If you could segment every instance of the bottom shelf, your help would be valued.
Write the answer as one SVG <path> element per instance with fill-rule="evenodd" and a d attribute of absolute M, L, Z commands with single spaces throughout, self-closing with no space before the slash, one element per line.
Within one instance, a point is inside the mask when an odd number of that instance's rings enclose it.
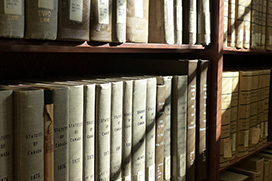
<path fill-rule="evenodd" d="M 220 172 L 232 167 L 237 164 L 244 160 L 245 159 L 265 149 L 271 146 L 272 146 L 272 141 L 267 141 L 269 142 L 265 143 L 261 146 L 257 148 L 253 151 L 252 151 L 245 155 L 240 157 L 237 157 L 230 161 L 228 165 L 220 168 Z"/>

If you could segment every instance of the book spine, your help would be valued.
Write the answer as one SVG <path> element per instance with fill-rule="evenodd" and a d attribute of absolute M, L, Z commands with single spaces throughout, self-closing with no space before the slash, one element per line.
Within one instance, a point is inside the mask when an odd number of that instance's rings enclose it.
<path fill-rule="evenodd" d="M 95 124 L 96 134 L 95 136 L 96 138 L 95 151 L 96 152 L 95 159 L 95 166 L 96 164 L 95 170 L 96 180 L 102 180 L 109 181 L 110 179 L 110 145 L 111 117 L 111 84 L 109 83 L 105 83 L 103 84 L 97 84 L 96 87 L 96 121 L 95 119 L 96 125 Z"/>
<path fill-rule="evenodd" d="M 164 9 L 164 1 L 156 0 L 149 0 L 149 24 L 148 42 L 153 43 L 166 43 L 165 38 L 165 32 L 164 19 L 165 14 Z"/>
<path fill-rule="evenodd" d="M 112 0 L 103 0 L 101 1 L 97 0 L 93 0 L 95 1 L 91 1 L 91 16 L 92 22 L 91 20 L 90 38 L 92 41 L 111 42 L 112 40 Z"/>
<path fill-rule="evenodd" d="M 257 49 L 260 49 L 261 47 L 261 35 L 262 21 L 261 23 L 262 19 L 262 0 L 258 0 L 256 4 L 257 18 L 257 32 L 256 30 L 257 34 L 256 38 L 257 44 Z"/>
<path fill-rule="evenodd" d="M 231 146 L 232 152 L 232 157 L 230 158 L 231 160 L 235 158 L 236 157 L 237 149 L 237 128 L 238 110 L 238 99 L 239 77 L 239 73 L 238 71 L 236 72 L 232 72 L 232 89 L 231 106 L 231 110 L 230 115 L 231 113 L 230 128 L 230 135 L 232 143 L 232 148 Z"/>
<path fill-rule="evenodd" d="M 58 4 L 58 0 L 39 0 L 34 2 L 30 0 L 26 0 L 26 11 L 25 9 L 26 15 L 25 34 L 25 38 L 32 39 L 42 39 L 55 40 L 57 36 L 57 16 Z"/>
<path fill-rule="evenodd" d="M 231 96 L 232 90 L 232 77 L 231 77 L 229 72 L 223 72 L 222 79 L 222 99 L 221 97 L 222 102 L 221 107 L 221 128 L 220 147 L 220 168 L 229 164 L 229 160 L 232 155 L 231 154 L 230 135 L 230 123 L 231 117 L 230 119 L 231 102 L 232 94 Z"/>
<path fill-rule="evenodd" d="M 184 22 L 183 24 L 184 30 L 184 43 L 189 44 L 191 45 L 196 44 L 197 30 L 197 11 L 196 0 L 183 0 L 184 8 L 184 14 L 183 18 Z"/>
<path fill-rule="evenodd" d="M 164 179 L 164 136 L 165 116 L 165 110 L 164 112 L 165 106 L 165 85 L 157 85 L 156 105 L 156 125 L 155 123 L 156 131 L 156 137 L 155 158 L 155 163 L 156 171 L 155 180 L 158 181 L 163 181 Z"/>
<path fill-rule="evenodd" d="M 115 42 L 126 42 L 126 8 L 127 0 L 120 0 L 118 1 L 114 1 L 112 4 L 113 9 L 112 20 L 113 21 L 112 26 L 112 41 Z"/>
<path fill-rule="evenodd" d="M 149 5 L 149 1 L 147 0 L 127 0 L 127 4 L 126 33 L 127 38 L 126 36 L 128 42 L 136 42 L 147 43 L 148 41 L 148 29 Z"/>
<path fill-rule="evenodd" d="M 174 0 L 174 8 L 175 8 L 174 10 L 175 14 L 174 12 L 175 22 L 174 20 L 175 24 L 174 30 L 175 38 L 175 43 L 181 45 L 183 41 L 183 11 L 182 0 Z"/>
<path fill-rule="evenodd" d="M 132 104 L 133 88 L 133 84 L 132 80 L 124 80 L 124 87 L 123 108 L 123 133 L 122 152 L 123 161 L 122 174 L 122 180 L 125 181 L 130 181 L 131 179 L 131 161 L 132 155 L 131 157 L 132 143 Z"/>
<path fill-rule="evenodd" d="M 245 5 L 245 0 L 237 0 L 236 3 L 236 8 L 237 6 L 236 11 L 236 47 L 239 48 L 243 48 L 244 29 L 244 21 L 243 17 L 245 12 L 245 8 L 244 3 Z"/>
<path fill-rule="evenodd" d="M 110 180 L 121 180 L 121 174 L 122 154 L 122 132 L 123 118 L 122 114 L 123 110 L 123 83 L 122 81 L 118 81 L 116 82 L 112 82 L 111 85 L 112 89 L 111 94 L 111 129 L 111 133 L 110 144 L 111 142 L 110 149 Z"/>
<path fill-rule="evenodd" d="M 268 0 L 267 5 L 267 17 L 266 24 L 267 22 L 266 31 L 266 50 L 272 50 L 272 0 Z"/>
<path fill-rule="evenodd" d="M 94 175 L 95 175 L 94 171 L 95 149 L 95 84 L 88 84 L 84 86 L 84 103 L 83 128 L 83 176 L 83 180 L 87 181 L 89 180 L 93 180 L 95 179 Z"/>
<path fill-rule="evenodd" d="M 55 149 L 54 156 L 55 156 L 54 163 L 54 180 L 59 180 L 68 181 L 69 179 L 69 136 L 68 132 L 69 120 L 69 92 L 68 87 L 64 86 L 62 88 L 58 88 L 54 89 L 53 97 L 54 101 L 54 144 L 55 146 L 54 151 Z"/>
<path fill-rule="evenodd" d="M 90 0 L 57 0 L 59 1 L 58 10 L 58 34 L 57 38 L 61 40 L 66 40 L 87 41 L 91 38 L 89 38 L 90 34 L 89 30 L 90 24 Z"/>
<path fill-rule="evenodd" d="M 164 0 L 164 14 L 163 25 L 165 30 L 164 34 L 166 43 L 170 44 L 174 44 L 175 43 L 174 30 L 174 0 Z"/>
<path fill-rule="evenodd" d="M 264 78 L 263 79 L 264 94 L 263 98 L 264 96 L 264 104 L 263 102 L 264 108 L 264 113 L 263 117 L 264 123 L 264 128 L 263 135 L 264 139 L 263 143 L 267 142 L 268 130 L 269 109 L 269 103 L 270 87 L 270 76 L 271 72 L 268 68 L 267 70 L 263 70 L 264 75 L 263 73 Z"/>
<path fill-rule="evenodd" d="M 44 125 L 43 121 L 44 101 L 44 93 L 42 89 L 18 89 L 14 91 L 14 164 L 14 180 L 22 181 L 34 179 L 40 181 L 44 180 Z"/>
<path fill-rule="evenodd" d="M 51 89 L 45 89 L 44 92 L 44 180 L 46 181 L 50 181 L 54 180 L 54 109 L 53 90 Z"/>
<path fill-rule="evenodd" d="M 164 134 L 164 179 L 165 181 L 169 181 L 171 178 L 171 128 L 171 112 L 172 106 L 171 108 L 172 100 L 171 102 L 172 96 L 172 76 L 165 76 L 163 77 L 162 77 L 164 81 L 164 85 L 166 86 L 165 91 L 165 110 L 164 108 L 165 113 L 165 117 Z"/>
<path fill-rule="evenodd" d="M 156 87 L 157 83 L 156 78 L 147 78 L 147 82 L 146 103 L 146 154 L 145 161 L 146 166 L 145 171 L 145 180 L 150 181 L 154 181 L 155 179 L 155 150 L 156 128 L 156 124 L 155 120 L 156 118 L 156 96 L 157 92 L 156 91 Z"/>
<path fill-rule="evenodd" d="M 188 108 L 187 109 L 188 113 L 187 122 L 187 133 L 186 160 L 187 158 L 186 165 L 186 180 L 195 180 L 195 167 L 196 163 L 195 159 L 196 151 L 196 92 L 197 84 L 196 79 L 197 73 L 196 75 L 198 61 L 196 60 L 187 60 L 189 61 L 185 61 L 187 65 L 188 71 L 188 88 L 187 95 L 188 93 L 187 100 L 188 98 L 187 104 Z"/>
<path fill-rule="evenodd" d="M 265 42 L 266 36 L 265 38 L 266 32 L 266 27 L 267 23 L 266 25 L 267 13 L 267 4 L 268 0 L 262 0 L 262 8 L 261 13 L 262 11 L 261 26 L 261 49 L 265 49 Z"/>
<path fill-rule="evenodd" d="M 13 97 L 12 90 L 0 90 L 0 126 L 1 124 L 0 131 L 0 146 L 1 144 L 0 151 L 1 155 L 0 160 L 1 164 L 0 165 L 0 180 L 13 180 L 13 150 L 13 138 L 14 140 L 13 133 Z"/>
<path fill-rule="evenodd" d="M 133 87 L 133 94 L 132 121 L 133 119 L 132 126 L 132 180 L 141 181 L 145 179 L 145 154 L 146 134 L 145 136 L 146 130 L 146 100 L 147 80 L 145 79 L 137 79 L 139 80 L 134 80 Z"/>
<path fill-rule="evenodd" d="M 229 4 L 229 0 L 224 0 L 224 20 L 223 24 L 225 25 L 223 25 L 224 29 L 224 34 L 223 38 L 224 36 L 223 42 L 223 46 L 226 47 L 227 47 L 228 43 L 228 22 L 229 10 L 229 6 L 228 8 Z"/>
<path fill-rule="evenodd" d="M 207 171 L 208 173 L 207 166 L 208 168 L 207 161 L 207 108 L 208 100 L 207 102 L 208 90 L 208 77 L 209 61 L 207 60 L 199 60 L 198 64 L 197 87 L 197 119 L 196 123 L 197 129 L 197 151 L 196 155 L 197 165 L 197 180 L 203 180 L 207 178 Z"/>
<path fill-rule="evenodd" d="M 244 23 L 244 34 L 243 43 L 243 47 L 249 49 L 250 47 L 250 39 L 251 23 L 251 6 L 252 0 L 246 0 L 244 1 L 245 13 L 247 14 L 245 14 L 243 19 Z"/>
<path fill-rule="evenodd" d="M 234 0 L 229 0 L 229 15 L 228 20 L 229 18 L 228 25 L 228 46 L 233 47 L 235 47 L 235 39 L 236 35 L 235 32 L 236 34 L 235 27 L 235 15 L 236 1 Z"/>
<path fill-rule="evenodd" d="M 252 49 L 256 49 L 257 47 L 257 38 L 258 34 L 257 36 L 258 24 L 258 7 L 257 9 L 258 4 L 258 0 L 252 0 L 251 3 L 251 31 L 250 35 L 251 37 L 250 44 L 250 48 Z"/>
<path fill-rule="evenodd" d="M 25 20 L 25 1 L 21 0 L 16 1 L 16 2 L 5 0 L 1 0 L 0 3 L 0 37 L 11 38 L 24 38 Z"/>
<path fill-rule="evenodd" d="M 198 24 L 197 31 L 198 33 L 197 38 L 197 42 L 198 44 L 209 45 L 211 42 L 210 38 L 211 34 L 210 14 L 210 1 L 208 0 L 201 0 L 199 1 L 198 2 Z"/>
<path fill-rule="evenodd" d="M 258 110 L 257 121 L 258 127 L 260 130 L 259 137 L 259 141 L 258 146 L 261 146 L 262 145 L 263 135 L 263 130 L 264 128 L 262 116 L 263 116 L 263 96 L 264 88 L 262 83 L 263 81 L 263 70 L 260 70 L 259 80 L 258 91 L 258 108 L 257 112 Z"/>
<path fill-rule="evenodd" d="M 185 76 L 173 76 L 173 86 L 172 113 L 172 148 L 172 179 L 174 180 L 178 180 L 185 181 L 186 173 L 186 149 L 187 127 L 187 91 L 188 79 L 187 75 L 183 75 Z"/>
<path fill-rule="evenodd" d="M 83 102 L 84 92 L 83 85 L 72 85 L 74 86 L 69 86 L 69 180 L 78 180 L 82 179 L 83 171 L 82 173 L 83 167 L 83 114 Z"/>

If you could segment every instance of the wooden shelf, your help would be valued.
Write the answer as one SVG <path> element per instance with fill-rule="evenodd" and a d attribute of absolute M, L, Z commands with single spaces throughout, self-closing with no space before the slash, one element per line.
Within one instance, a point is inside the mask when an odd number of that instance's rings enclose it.
<path fill-rule="evenodd" d="M 246 155 L 239 157 L 234 158 L 234 159 L 229 162 L 229 165 L 220 168 L 220 172 L 232 167 L 233 166 L 239 163 L 245 159 L 265 149 L 270 146 L 272 146 L 272 141 L 268 141 L 268 142 L 259 147 L 253 151 L 250 152 Z"/>
<path fill-rule="evenodd" d="M 0 52 L 37 52 L 70 53 L 187 53 L 194 52 L 199 50 L 203 50 L 206 48 L 201 45 L 170 45 L 166 44 L 144 43 L 120 43 L 122 44 L 113 43 L 83 42 L 85 41 L 80 42 L 58 41 L 29 40 L 19 39 L 0 39 Z"/>
<path fill-rule="evenodd" d="M 267 50 L 255 49 L 254 50 L 250 49 L 239 49 L 231 47 L 224 47 L 223 50 L 223 54 L 248 54 L 246 53 L 255 54 L 261 54 L 263 55 L 268 54 L 272 54 L 272 51 Z"/>

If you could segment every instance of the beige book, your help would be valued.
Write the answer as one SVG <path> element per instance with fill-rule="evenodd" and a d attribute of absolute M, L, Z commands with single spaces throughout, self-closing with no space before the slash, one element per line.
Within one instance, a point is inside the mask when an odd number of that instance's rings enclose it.
<path fill-rule="evenodd" d="M 14 141 L 13 130 L 13 91 L 10 89 L 4 89 L 0 88 L 0 140 L 0 151 L 2 155 L 0 158 L 0 180 L 12 180 L 14 171 L 13 164 L 13 145 Z"/>
<path fill-rule="evenodd" d="M 268 161 L 269 161 L 269 170 L 270 176 L 269 177 L 271 181 L 272 177 L 272 154 L 263 152 L 260 152 L 255 155 L 254 156 L 262 157 L 263 158 Z"/>
<path fill-rule="evenodd" d="M 267 4 L 268 0 L 262 0 L 262 7 L 261 11 L 262 15 L 261 22 L 261 42 L 260 46 L 262 46 L 259 48 L 264 49 L 265 49 L 266 33 L 266 24 L 267 20 L 266 22 L 267 18 Z"/>
<path fill-rule="evenodd" d="M 262 179 L 264 175 L 264 159 L 262 158 L 251 157 L 249 158 L 248 158 L 240 163 L 236 165 L 236 167 L 244 169 L 249 169 L 253 170 L 258 171 L 260 172 L 261 180 L 264 180 Z"/>
<path fill-rule="evenodd" d="M 147 82 L 146 103 L 146 146 L 145 171 L 145 179 L 146 181 L 150 181 L 155 180 L 155 161 L 156 157 L 155 156 L 156 132 L 156 107 L 157 85 L 157 81 L 155 77 L 151 78 L 146 78 Z"/>
<path fill-rule="evenodd" d="M 243 15 L 244 29 L 243 47 L 244 48 L 249 49 L 250 47 L 250 38 L 251 22 L 251 6 L 252 0 L 244 0 L 245 14 Z"/>
<path fill-rule="evenodd" d="M 229 0 L 224 0 L 224 14 L 223 29 L 223 34 L 224 32 L 223 41 L 223 46 L 226 47 L 228 46 L 228 25 L 229 9 Z"/>
<path fill-rule="evenodd" d="M 261 177 L 260 173 L 261 172 L 250 169 L 246 169 L 234 167 L 231 167 L 230 170 L 234 172 L 243 174 L 248 175 L 251 179 L 251 181 L 260 181 L 262 180 Z"/>
<path fill-rule="evenodd" d="M 264 90 L 262 82 L 263 82 L 263 70 L 260 70 L 259 80 L 258 93 L 258 107 L 257 112 L 258 110 L 257 119 L 257 125 L 260 130 L 259 137 L 259 142 L 257 146 L 261 146 L 262 144 L 264 128 L 263 119 L 264 106 L 263 103 L 263 96 Z"/>
<path fill-rule="evenodd" d="M 127 4 L 126 31 L 126 36 L 127 42 L 134 42 L 147 43 L 148 41 L 148 29 L 149 5 L 149 1 L 147 0 L 127 0 Z"/>
<path fill-rule="evenodd" d="M 232 47 L 236 47 L 236 41 L 235 43 L 236 33 L 235 27 L 236 25 L 235 18 L 236 4 L 236 0 L 229 0 L 229 8 L 228 25 L 228 46 Z"/>
<path fill-rule="evenodd" d="M 14 91 L 14 164 L 14 180 L 23 181 L 33 179 L 40 181 L 44 180 L 44 123 L 43 119 L 44 105 L 44 93 L 42 89 L 28 88 L 15 88 Z"/>
<path fill-rule="evenodd" d="M 271 69 L 267 69 L 262 71 L 263 74 L 261 75 L 263 76 L 262 83 L 264 92 L 263 93 L 263 114 L 262 118 L 264 126 L 263 127 L 263 143 L 267 142 L 268 131 L 268 127 L 269 111 L 269 104 L 270 86 Z"/>
<path fill-rule="evenodd" d="M 219 181 L 244 181 L 248 180 L 249 176 L 244 174 L 242 174 L 231 171 L 226 170 L 226 171 L 221 172 L 219 176 Z"/>
<path fill-rule="evenodd" d="M 257 48 L 260 49 L 261 47 L 261 40 L 262 36 L 261 38 L 262 21 L 262 0 L 258 0 L 256 5 L 257 15 L 258 13 L 257 18 L 257 41 L 256 39 L 257 43 Z"/>
<path fill-rule="evenodd" d="M 90 40 L 95 41 L 107 42 L 111 42 L 112 40 L 112 0 L 95 0 L 91 1 L 91 16 L 90 35 Z"/>
<path fill-rule="evenodd" d="M 238 124 L 237 139 L 237 156 L 240 156 L 244 155 L 248 153 L 249 139 L 249 132 L 250 112 L 250 102 L 251 102 L 250 98 L 251 82 L 252 72 L 250 71 L 240 71 L 239 74 L 239 94 L 238 115 L 238 121 L 237 126 Z"/>
<path fill-rule="evenodd" d="M 211 42 L 211 25 L 210 14 L 211 16 L 210 7 L 210 0 L 199 0 L 197 4 L 198 6 L 198 24 L 197 31 L 198 33 L 197 38 L 197 42 L 198 44 L 209 45 Z"/>
<path fill-rule="evenodd" d="M 90 25 L 90 0 L 58 0 L 59 4 L 58 5 L 58 34 L 57 38 L 61 40 L 65 40 L 84 41 L 88 41 L 90 36 L 90 29 L 89 31 Z"/>
<path fill-rule="evenodd" d="M 189 44 L 191 45 L 196 44 L 197 40 L 197 1 L 195 0 L 183 0 L 183 4 L 182 2 L 184 8 L 183 9 L 184 14 L 183 19 L 184 20 L 183 23 L 183 39 L 185 44 Z"/>
<path fill-rule="evenodd" d="M 251 36 L 250 43 L 250 48 L 252 49 L 256 49 L 258 46 L 258 16 L 259 14 L 258 9 L 259 11 L 258 5 L 259 7 L 258 2 L 258 0 L 252 0 L 251 3 L 251 25 L 250 38 Z"/>
<path fill-rule="evenodd" d="M 112 2 L 112 41 L 115 42 L 126 42 L 126 14 L 127 0 L 117 0 Z"/>
<path fill-rule="evenodd" d="M 175 31 L 174 16 L 174 0 L 164 0 L 164 20 L 163 20 L 165 31 L 165 35 L 164 33 L 166 43 L 170 44 L 174 44 L 175 42 L 175 36 L 174 29 Z"/>
<path fill-rule="evenodd" d="M 122 147 L 122 165 L 123 163 L 122 170 L 122 180 L 126 181 L 131 180 L 131 162 L 132 154 L 131 156 L 132 144 L 132 106 L 133 86 L 133 81 L 131 80 L 123 80 L 124 83 L 123 88 L 124 88 L 123 93 L 124 93 L 123 100 L 123 128 Z"/>
<path fill-rule="evenodd" d="M 244 3 L 245 5 L 245 0 L 237 0 L 236 3 L 236 18 L 235 16 L 236 22 L 236 47 L 239 48 L 243 48 L 244 31 L 244 21 L 243 17 L 245 13 L 245 8 Z"/>
<path fill-rule="evenodd" d="M 266 38 L 265 36 L 266 40 L 265 45 L 266 46 L 266 50 L 272 50 L 272 0 L 267 0 L 267 12 L 266 16 L 267 14 L 266 23 L 266 36 L 265 34 Z"/>
<path fill-rule="evenodd" d="M 172 155 L 172 179 L 175 180 L 181 181 L 185 181 L 186 175 L 186 148 L 187 126 L 187 95 L 188 76 L 186 75 L 176 75 L 174 76 L 173 77 L 173 84 L 172 89 L 173 87 L 172 94 L 173 92 L 172 113 L 172 120 L 171 124 L 172 130 L 172 140 L 171 138 L 172 146 L 172 151 L 171 149 Z"/>
<path fill-rule="evenodd" d="M 174 29 L 175 40 L 175 44 L 177 44 L 181 45 L 183 42 L 183 4 L 182 0 L 174 0 L 174 20 L 175 24 Z"/>

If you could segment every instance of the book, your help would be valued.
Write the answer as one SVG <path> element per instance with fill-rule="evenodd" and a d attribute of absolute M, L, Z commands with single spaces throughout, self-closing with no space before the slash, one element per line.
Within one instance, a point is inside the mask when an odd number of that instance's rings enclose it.
<path fill-rule="evenodd" d="M 127 0 L 121 0 L 117 1 L 114 1 L 112 4 L 112 41 L 115 42 L 126 42 L 126 14 Z"/>
<path fill-rule="evenodd" d="M 250 38 L 251 22 L 251 6 L 252 0 L 244 0 L 244 2 L 245 14 L 243 15 L 244 29 L 244 30 L 243 47 L 247 49 L 251 48 L 250 47 Z"/>
<path fill-rule="evenodd" d="M 181 45 L 183 42 L 183 1 L 181 0 L 174 0 L 174 23 L 175 21 L 174 27 L 175 43 L 176 44 L 177 44 Z"/>
<path fill-rule="evenodd" d="M 57 37 L 57 29 L 58 23 L 57 19 L 58 15 L 58 0 L 39 0 L 34 2 L 30 0 L 26 0 L 25 3 L 25 38 L 30 39 L 38 39 L 55 40 Z"/>
<path fill-rule="evenodd" d="M 43 119 L 44 103 L 44 93 L 42 89 L 30 88 L 26 87 L 24 88 L 13 88 L 14 94 L 14 164 L 14 179 L 20 181 L 32 179 L 33 180 L 44 180 L 44 123 Z"/>
<path fill-rule="evenodd" d="M 229 160 L 232 155 L 231 150 L 230 131 L 230 127 L 231 113 L 230 115 L 231 108 L 232 88 L 232 80 L 231 73 L 229 72 L 223 72 L 222 75 L 222 84 L 221 111 L 221 128 L 220 147 L 220 168 L 229 164 Z"/>
<path fill-rule="evenodd" d="M 268 122 L 269 112 L 269 102 L 270 88 L 270 84 L 271 70 L 269 69 L 264 69 L 266 70 L 262 70 L 262 74 L 263 78 L 262 80 L 263 94 L 263 103 L 262 103 L 264 107 L 263 108 L 263 122 L 264 126 L 263 133 L 263 143 L 267 142 L 268 131 L 268 127 L 269 121 Z"/>
<path fill-rule="evenodd" d="M 171 104 L 172 110 L 171 109 L 172 114 L 171 125 L 172 131 L 171 140 L 172 146 L 171 150 L 172 154 L 171 166 L 172 168 L 172 179 L 175 180 L 185 180 L 186 176 L 186 150 L 187 144 L 186 146 L 187 130 L 187 98 L 188 92 L 187 94 L 188 82 L 188 76 L 186 75 L 176 75 L 174 76 L 173 77 L 173 87 L 172 94 L 173 92 L 172 102 L 172 106 Z"/>
<path fill-rule="evenodd" d="M 44 89 L 44 110 L 43 114 L 44 118 L 44 179 L 45 181 L 49 181 L 54 180 L 54 104 L 53 93 L 53 89 Z"/>
<path fill-rule="evenodd" d="M 101 0 L 103 1 L 93 0 L 95 1 L 91 1 L 91 16 L 90 35 L 90 40 L 95 41 L 107 42 L 111 42 L 112 40 L 112 0 Z"/>
<path fill-rule="evenodd" d="M 110 143 L 111 121 L 111 83 L 110 83 L 104 82 L 106 83 L 96 83 L 96 95 L 95 102 L 96 100 L 95 111 L 96 109 L 95 118 L 95 159 L 95 179 L 100 180 L 110 180 Z"/>
<path fill-rule="evenodd" d="M 155 168 L 156 154 L 155 150 L 156 146 L 156 107 L 157 85 L 157 81 L 155 77 L 146 77 L 147 82 L 146 101 L 146 151 L 145 156 L 146 154 L 145 161 L 145 180 L 149 181 L 153 181 L 156 177 L 155 176 L 156 170 Z"/>
<path fill-rule="evenodd" d="M 0 126 L 1 124 L 0 131 L 0 146 L 1 144 L 0 151 L 1 155 L 0 160 L 1 164 L 0 165 L 0 180 L 12 180 L 13 178 L 13 158 L 13 142 L 14 138 L 13 133 L 13 91 L 10 89 L 4 89 L 0 88 Z"/>
<path fill-rule="evenodd" d="M 164 25 L 164 16 L 166 15 L 164 11 L 164 2 L 166 2 L 166 0 L 165 1 L 153 0 L 149 0 L 149 17 L 148 24 L 149 22 L 148 31 L 148 42 L 151 43 L 166 43 L 166 38 L 165 36 L 166 28 Z"/>
<path fill-rule="evenodd" d="M 89 29 L 90 25 L 90 0 L 59 0 L 58 3 L 58 28 L 57 39 L 62 40 L 88 41 L 90 38 L 90 33 Z"/>
<path fill-rule="evenodd" d="M 261 180 L 260 172 L 258 171 L 257 171 L 250 169 L 246 169 L 234 167 L 231 167 L 230 170 L 234 172 L 243 174 L 248 175 L 251 179 L 253 181 L 257 181 Z"/>
<path fill-rule="evenodd" d="M 272 10 L 272 2 L 271 0 L 267 0 L 267 12 L 266 16 L 267 14 L 266 23 L 266 32 L 265 39 L 266 37 L 265 44 L 266 50 L 272 50 L 272 12 L 271 14 Z"/>
<path fill-rule="evenodd" d="M 258 171 L 260 172 L 261 180 L 264 180 L 262 179 L 264 175 L 264 160 L 263 158 L 251 157 L 245 160 L 240 163 L 238 163 L 235 167 L 244 169 L 248 169 Z"/>
<path fill-rule="evenodd" d="M 223 42 L 223 46 L 226 47 L 228 46 L 228 24 L 229 8 L 229 2 L 228 0 L 224 0 L 224 19 L 223 26 L 224 34 L 223 39 L 224 37 Z"/>
<path fill-rule="evenodd" d="M 132 154 L 131 156 L 132 146 L 132 106 L 133 86 L 133 80 L 123 80 L 124 83 L 123 88 L 123 94 L 124 92 L 123 101 L 123 125 L 122 150 L 122 180 L 126 181 L 131 180 L 131 162 Z"/>
<path fill-rule="evenodd" d="M 267 19 L 267 4 L 268 0 L 261 0 L 262 4 L 260 11 L 262 15 L 261 16 L 261 40 L 260 47 L 261 49 L 265 49 L 266 33 L 266 29 L 267 23 L 266 25 Z"/>
<path fill-rule="evenodd" d="M 17 2 L 12 1 L 2 0 L 0 6 L 0 37 L 11 38 L 24 38 L 25 20 L 25 1 L 21 0 L 15 1 Z"/>
<path fill-rule="evenodd" d="M 145 156 L 146 142 L 146 100 L 147 80 L 143 78 L 139 79 L 133 80 L 133 84 L 132 117 L 132 180 L 138 180 L 136 181 L 144 180 L 145 178 L 145 160 L 146 154 Z"/>
<path fill-rule="evenodd" d="M 251 35 L 250 44 L 250 48 L 252 49 L 256 49 L 258 45 L 258 25 L 259 27 L 258 22 L 259 24 L 258 20 L 259 12 L 258 12 L 259 10 L 258 5 L 259 7 L 258 0 L 252 0 L 251 5 L 251 28 L 250 37 Z"/>
<path fill-rule="evenodd" d="M 207 141 L 207 135 L 208 137 L 207 130 L 207 124 L 208 116 L 207 112 L 208 102 L 208 91 L 209 69 L 209 61 L 207 60 L 199 60 L 198 62 L 197 73 L 197 96 L 196 98 L 197 102 L 196 107 L 197 105 L 196 112 L 196 144 L 197 142 L 196 149 L 196 173 L 197 180 L 203 180 L 207 178 L 208 174 L 208 166 Z"/>
<path fill-rule="evenodd" d="M 165 85 L 157 85 L 156 105 L 156 121 L 155 125 L 156 131 L 155 139 L 156 137 L 155 158 L 155 169 L 156 171 L 155 180 L 159 181 L 163 181 L 164 179 L 164 135 L 165 115 L 165 110 L 164 112 L 165 106 L 164 108 L 165 102 Z"/>
<path fill-rule="evenodd" d="M 235 47 L 235 40 L 236 34 L 235 27 L 236 23 L 235 22 L 236 0 L 229 0 L 229 8 L 228 12 L 229 10 L 228 21 L 228 46 L 233 47 Z M 252 11 L 253 13 L 253 8 Z"/>
<path fill-rule="evenodd" d="M 198 11 L 197 21 L 198 19 L 197 34 L 197 42 L 198 44 L 209 45 L 211 42 L 211 22 L 210 13 L 211 15 L 210 8 L 210 0 L 201 0 L 197 2 L 198 7 L 197 11 Z"/>
<path fill-rule="evenodd" d="M 171 122 L 172 116 L 171 118 L 172 110 L 172 84 L 173 76 L 158 76 L 157 79 L 157 84 L 161 85 L 165 85 L 165 106 L 164 108 L 165 114 L 164 135 L 164 180 L 167 181 L 171 179 L 171 149 L 172 151 L 171 146 L 172 142 L 171 141 L 171 131 L 172 129 Z"/>
<path fill-rule="evenodd" d="M 126 31 L 126 36 L 127 42 L 131 42 L 146 43 L 148 42 L 148 30 L 149 22 L 148 24 L 149 10 L 149 1 L 147 0 L 136 0 L 138 1 L 131 0 L 127 0 L 127 4 Z"/>
<path fill-rule="evenodd" d="M 247 175 L 234 172 L 232 171 L 226 170 L 222 172 L 221 171 L 219 178 L 220 181 L 244 181 L 248 180 L 249 176 Z"/>
<path fill-rule="evenodd" d="M 236 48 L 243 48 L 244 31 L 244 19 L 243 19 L 245 12 L 245 8 L 244 3 L 245 5 L 245 0 L 237 0 L 236 3 L 236 13 L 235 17 L 236 23 Z"/>
<path fill-rule="evenodd" d="M 165 31 L 165 35 L 164 33 L 166 43 L 170 44 L 174 44 L 175 42 L 175 38 L 174 27 L 175 29 L 174 22 L 174 0 L 164 0 L 163 7 L 164 5 L 164 17 L 163 21 L 164 25 L 163 24 Z"/>
<path fill-rule="evenodd" d="M 189 44 L 191 45 L 196 44 L 197 40 L 197 1 L 195 0 L 183 0 L 183 4 L 182 2 L 183 8 L 183 39 L 185 44 Z"/>

